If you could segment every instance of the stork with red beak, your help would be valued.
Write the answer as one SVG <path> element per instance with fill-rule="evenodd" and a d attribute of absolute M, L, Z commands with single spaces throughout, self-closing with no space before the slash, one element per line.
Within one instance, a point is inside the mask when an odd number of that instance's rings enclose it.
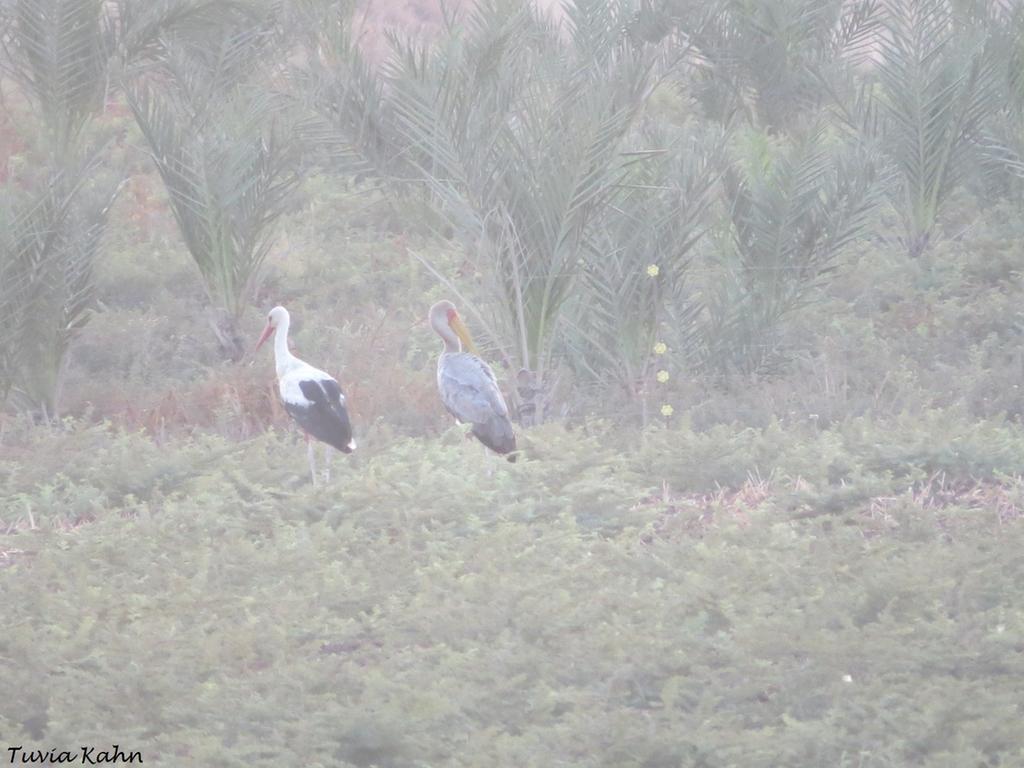
<path fill-rule="evenodd" d="M 306 439 L 312 482 L 316 485 L 315 455 L 311 437 L 325 443 L 325 479 L 329 480 L 329 446 L 350 454 L 356 447 L 343 393 L 337 381 L 325 372 L 311 366 L 290 353 L 287 340 L 290 321 L 289 313 L 283 306 L 276 306 L 269 313 L 266 326 L 256 346 L 257 351 L 274 332 L 274 354 L 280 394 L 285 409 L 303 430 Z"/>

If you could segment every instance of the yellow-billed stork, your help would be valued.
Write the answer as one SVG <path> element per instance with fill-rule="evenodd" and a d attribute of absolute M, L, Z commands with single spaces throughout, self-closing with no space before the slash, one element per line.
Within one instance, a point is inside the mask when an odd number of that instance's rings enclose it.
<path fill-rule="evenodd" d="M 306 438 L 312 483 L 316 485 L 315 457 L 311 436 L 325 443 L 325 479 L 329 479 L 329 446 L 350 454 L 356 447 L 344 396 L 338 383 L 333 377 L 290 354 L 287 340 L 291 317 L 285 307 L 277 306 L 269 312 L 267 324 L 255 347 L 257 351 L 274 332 L 274 354 L 280 394 L 285 409 L 303 430 Z"/>
<path fill-rule="evenodd" d="M 437 383 L 442 402 L 458 422 L 472 424 L 471 432 L 483 444 L 497 453 L 505 455 L 508 461 L 516 462 L 516 439 L 505 400 L 502 395 L 491 367 L 478 356 L 469 332 L 452 302 L 445 300 L 434 303 L 429 312 L 429 323 L 445 343 L 437 365 Z"/>

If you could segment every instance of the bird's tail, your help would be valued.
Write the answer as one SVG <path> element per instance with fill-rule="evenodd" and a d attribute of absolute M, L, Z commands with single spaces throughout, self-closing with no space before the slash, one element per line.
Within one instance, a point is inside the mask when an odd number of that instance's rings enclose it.
<path fill-rule="evenodd" d="M 473 434 L 485 445 L 497 453 L 507 456 L 507 460 L 514 463 L 517 457 L 514 452 L 516 448 L 516 437 L 510 420 L 506 417 L 495 416 L 486 423 L 477 423 L 473 425 Z"/>

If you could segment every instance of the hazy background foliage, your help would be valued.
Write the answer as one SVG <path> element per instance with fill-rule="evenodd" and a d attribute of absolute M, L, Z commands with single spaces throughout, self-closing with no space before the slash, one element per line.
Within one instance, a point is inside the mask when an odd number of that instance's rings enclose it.
<path fill-rule="evenodd" d="M 1024 655 L 1022 527 L 1024 375 L 1024 13 L 1018 3 L 975 0 L 761 0 L 440 4 L 297 0 L 0 0 L 0 747 L 122 743 L 160 765 L 301 765 L 1008 766 L 1024 763 L 1019 682 Z M 290 308 L 294 351 L 340 378 L 362 446 L 325 489 L 307 488 L 303 451 L 277 399 L 270 355 L 247 355 L 271 305 Z M 433 388 L 437 341 L 423 319 L 438 298 L 458 303 L 516 412 L 525 460 L 499 468 L 451 427 Z"/>

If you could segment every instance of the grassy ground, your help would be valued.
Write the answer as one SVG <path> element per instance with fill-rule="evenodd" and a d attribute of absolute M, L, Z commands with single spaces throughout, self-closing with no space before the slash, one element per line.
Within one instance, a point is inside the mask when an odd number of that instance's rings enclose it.
<path fill-rule="evenodd" d="M 39 747 L 113 743 L 142 751 L 146 764 L 222 766 L 912 766 L 1013 766 L 1024 761 L 1019 680 L 1024 672 L 1024 527 L 1020 522 L 1024 435 L 1017 427 L 938 414 L 916 426 L 852 421 L 823 432 L 806 428 L 655 430 L 645 436 L 549 427 L 532 431 L 526 458 L 516 465 L 488 460 L 454 429 L 435 440 L 393 440 L 336 463 L 332 484 L 313 490 L 305 480 L 304 450 L 292 434 L 269 433 L 239 444 L 208 436 L 157 445 L 148 437 L 69 422 L 64 430 L 16 429 L 6 436 L 0 466 L 0 605 L 0 741 Z"/>

